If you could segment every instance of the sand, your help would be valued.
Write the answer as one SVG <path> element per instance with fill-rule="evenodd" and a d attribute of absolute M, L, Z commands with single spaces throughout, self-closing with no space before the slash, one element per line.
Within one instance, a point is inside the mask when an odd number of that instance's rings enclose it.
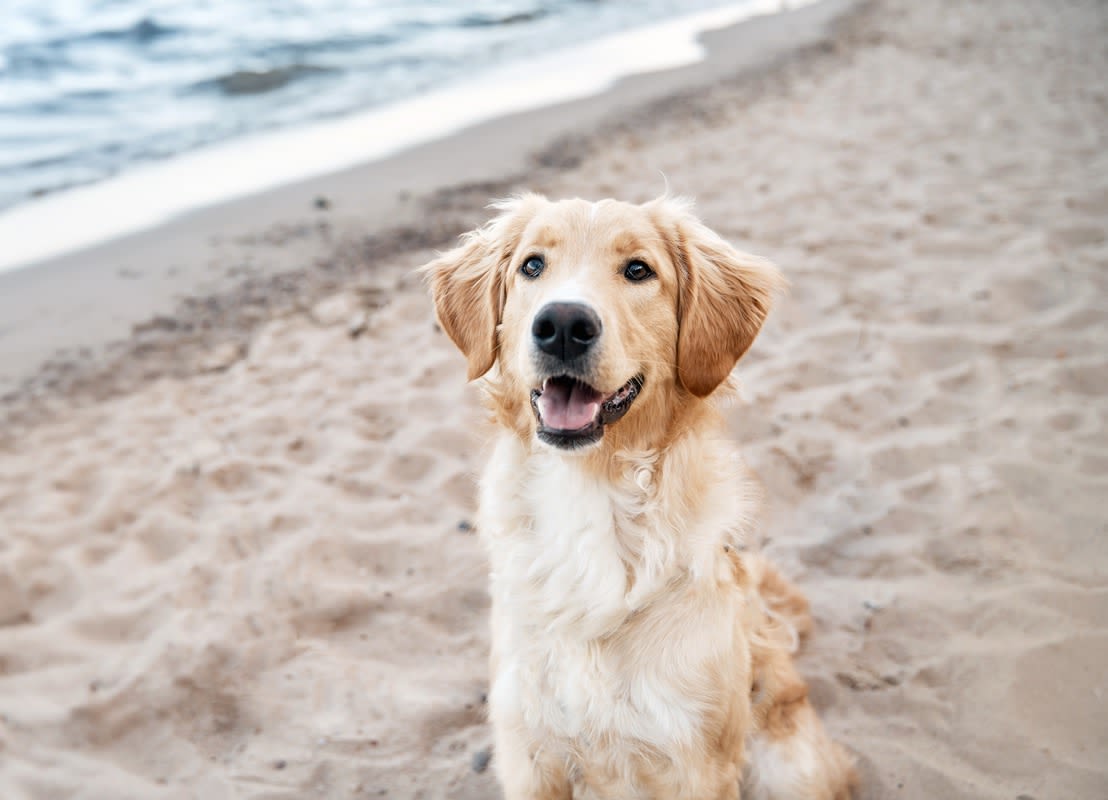
<path fill-rule="evenodd" d="M 738 244 L 778 261 L 794 288 L 738 371 L 742 391 L 727 411 L 731 430 L 767 488 L 766 548 L 811 596 L 818 623 L 800 663 L 831 730 L 859 756 L 863 798 L 1096 798 L 1108 796 L 1108 124 L 1108 9 L 1098 2 L 878 2 L 850 10 L 823 39 L 664 102 L 632 105 L 503 178 L 412 197 L 401 229 L 366 234 L 350 213 L 325 239 L 306 193 L 299 229 L 254 218 L 219 222 L 237 254 L 305 269 L 181 306 L 104 355 L 11 391 L 0 448 L 0 798 L 495 798 L 483 713 L 487 606 L 483 557 L 469 523 L 484 428 L 460 358 L 433 324 L 430 305 L 410 269 L 482 214 L 487 195 L 524 185 L 553 194 L 644 199 L 658 193 L 663 170 L 673 190 L 697 196 L 702 217 Z M 214 229 L 198 217 L 177 228 L 185 273 L 203 273 Z M 137 258 L 134 241 L 104 248 L 97 263 Z"/>

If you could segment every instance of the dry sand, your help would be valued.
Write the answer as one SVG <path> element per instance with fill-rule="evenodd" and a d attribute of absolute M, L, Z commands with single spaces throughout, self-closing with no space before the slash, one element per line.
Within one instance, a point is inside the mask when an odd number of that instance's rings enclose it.
<path fill-rule="evenodd" d="M 765 546 L 809 592 L 819 623 L 801 662 L 828 725 L 860 758 L 864 798 L 1100 798 L 1108 796 L 1108 53 L 1108 8 L 1099 2 L 885 2 L 862 5 L 824 42 L 776 64 L 620 117 L 518 182 L 554 194 L 643 199 L 658 193 L 662 169 L 675 190 L 697 196 L 704 219 L 742 246 L 776 259 L 795 287 L 739 371 L 743 390 L 728 419 L 771 498 Z M 481 218 L 478 199 L 504 182 L 443 193 L 424 201 L 407 231 L 377 239 L 292 237 L 289 248 L 307 263 L 344 264 L 327 278 L 256 284 L 253 292 L 287 297 L 234 316 L 248 292 L 212 299 L 147 328 L 159 337 L 67 382 L 10 397 L 0 460 L 0 798 L 496 798 L 483 764 L 486 600 L 483 556 L 469 527 L 480 418 L 459 357 L 433 325 L 430 306 L 409 268 L 428 257 L 428 245 Z M 284 250 L 261 231 L 235 245 L 261 262 Z"/>

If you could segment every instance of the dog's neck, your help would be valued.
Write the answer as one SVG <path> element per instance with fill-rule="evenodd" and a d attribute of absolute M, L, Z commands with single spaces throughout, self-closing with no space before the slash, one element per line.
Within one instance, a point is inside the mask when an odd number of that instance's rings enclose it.
<path fill-rule="evenodd" d="M 724 545 L 740 546 L 744 528 L 756 503 L 752 485 L 734 451 L 716 433 L 716 426 L 687 426 L 659 448 L 596 450 L 585 454 L 564 453 L 505 431 L 501 434 L 482 485 L 482 527 L 492 559 L 494 593 L 499 580 L 513 580 L 512 597 L 531 596 L 536 623 L 551 626 L 571 625 L 590 636 L 605 636 L 677 581 L 718 580 Z"/>

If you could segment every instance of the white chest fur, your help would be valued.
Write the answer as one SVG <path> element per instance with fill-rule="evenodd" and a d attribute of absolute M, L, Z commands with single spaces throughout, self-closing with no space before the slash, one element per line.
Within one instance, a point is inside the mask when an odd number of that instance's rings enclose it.
<path fill-rule="evenodd" d="M 727 483 L 728 474 L 696 504 L 681 503 L 661 486 L 663 468 L 648 457 L 628 460 L 620 478 L 611 481 L 588 474 L 574 457 L 551 452 L 531 453 L 509 435 L 497 443 L 482 483 L 480 528 L 489 551 L 492 575 L 494 659 L 496 667 L 491 701 L 501 710 L 511 709 L 538 738 L 560 737 L 580 747 L 605 736 L 615 736 L 665 749 L 693 744 L 712 699 L 714 676 L 736 657 L 735 622 L 739 616 L 739 594 L 697 589 L 727 581 L 731 572 L 722 546 L 737 543 L 737 532 L 751 501 L 743 495 L 739 464 L 734 463 L 734 480 Z"/>

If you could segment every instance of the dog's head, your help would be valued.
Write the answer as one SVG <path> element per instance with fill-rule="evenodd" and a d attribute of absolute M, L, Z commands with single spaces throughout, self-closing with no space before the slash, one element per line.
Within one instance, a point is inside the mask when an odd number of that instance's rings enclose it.
<path fill-rule="evenodd" d="M 686 203 L 665 198 L 640 205 L 605 200 L 594 204 L 581 200 L 550 201 L 531 193 L 495 205 L 500 214 L 426 267 L 440 324 L 468 360 L 470 380 L 486 375 L 499 421 L 524 435 L 565 450 L 593 446 L 608 437 L 630 447 L 647 448 L 666 435 L 682 410 L 713 393 L 755 339 L 783 280 L 772 263 L 736 250 L 694 218 Z"/>

